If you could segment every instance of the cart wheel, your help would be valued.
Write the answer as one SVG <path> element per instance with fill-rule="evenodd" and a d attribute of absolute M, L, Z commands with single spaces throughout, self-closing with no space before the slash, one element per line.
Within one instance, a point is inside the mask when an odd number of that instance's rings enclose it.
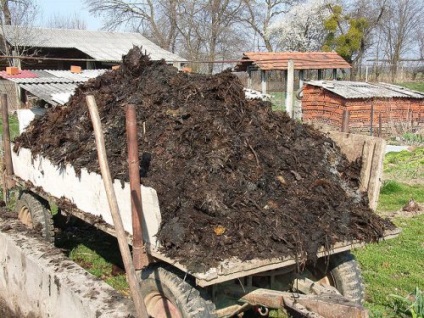
<path fill-rule="evenodd" d="M 33 194 L 29 192 L 23 192 L 17 202 L 15 209 L 18 214 L 18 219 L 25 225 L 29 228 L 34 229 L 42 235 L 44 239 L 48 241 L 53 242 L 54 238 L 54 231 L 53 220 L 52 216 L 50 212 L 42 202 L 42 199 Z"/>
<path fill-rule="evenodd" d="M 191 285 L 182 275 L 178 274 L 172 269 L 166 266 L 154 265 L 142 271 L 141 278 L 141 290 L 149 316 L 156 318 L 215 318 L 215 307 L 213 303 L 201 295 L 200 291 Z"/>
<path fill-rule="evenodd" d="M 320 260 L 315 268 L 311 269 L 310 270 L 313 275 L 314 280 L 321 282 L 321 283 L 330 285 L 334 287 L 345 297 L 359 304 L 363 304 L 365 295 L 364 286 L 360 268 L 353 255 L 349 251 L 337 254 L 331 255 L 327 266 L 325 260 Z"/>

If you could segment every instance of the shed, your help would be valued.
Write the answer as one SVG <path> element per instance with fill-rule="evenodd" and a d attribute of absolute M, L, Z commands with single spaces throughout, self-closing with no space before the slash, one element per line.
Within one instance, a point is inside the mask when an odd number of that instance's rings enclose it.
<path fill-rule="evenodd" d="M 70 71 L 46 70 L 23 70 L 15 75 L 11 75 L 4 71 L 0 71 L 0 90 L 8 95 L 9 109 L 12 110 L 35 108 L 40 107 L 45 108 L 51 106 L 56 106 L 65 104 L 73 93 L 76 87 L 82 83 L 98 76 L 108 71 L 104 69 L 96 70 L 83 70 L 79 73 L 74 73 Z"/>
<path fill-rule="evenodd" d="M 424 125 L 424 93 L 411 90 L 400 86 L 389 84 L 346 81 L 310 81 L 305 83 L 303 90 L 302 106 L 303 112 L 303 121 L 328 130 L 338 130 L 373 135 L 403 134 L 407 131 L 415 131 L 421 129 Z"/>
<path fill-rule="evenodd" d="M 12 48 L 19 51 L 26 50 L 26 55 L 36 59 L 26 60 L 21 60 L 21 69 L 69 69 L 70 65 L 78 65 L 85 69 L 102 68 L 109 68 L 110 66 L 121 62 L 123 56 L 134 46 L 142 47 L 152 60 L 159 60 L 163 59 L 167 62 L 179 68 L 181 68 L 185 60 L 178 55 L 162 48 L 147 39 L 139 33 L 96 31 L 87 30 L 43 28 L 11 26 L 6 26 L 0 29 L 0 35 L 4 37 Z M 70 61 L 66 59 L 86 59 L 90 61 Z M 43 57 L 53 58 L 55 60 L 44 60 Z"/>
<path fill-rule="evenodd" d="M 274 92 L 284 93 L 284 101 L 287 111 L 288 102 L 294 100 L 293 90 L 297 90 L 301 88 L 305 79 L 316 79 L 320 80 L 328 77 L 333 78 L 338 78 L 338 70 L 344 71 L 351 68 L 351 65 L 335 52 L 246 52 L 235 67 L 235 72 L 248 72 L 248 79 L 245 85 L 249 88 L 261 90 L 263 94 Z"/>

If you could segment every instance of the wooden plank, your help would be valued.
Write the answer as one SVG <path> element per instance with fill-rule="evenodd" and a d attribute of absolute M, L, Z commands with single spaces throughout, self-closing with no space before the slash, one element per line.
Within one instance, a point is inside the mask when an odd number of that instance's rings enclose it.
<path fill-rule="evenodd" d="M 362 168 L 360 174 L 360 183 L 359 190 L 362 191 L 367 191 L 370 180 L 372 164 L 372 162 L 374 151 L 375 142 L 372 140 L 366 140 L 363 146 L 362 159 Z"/>
<path fill-rule="evenodd" d="M 371 166 L 371 170 L 367 189 L 369 200 L 370 208 L 374 210 L 377 208 L 380 190 L 382 182 L 381 178 L 383 170 L 383 161 L 385 154 L 386 141 L 383 139 L 378 139 L 375 143 Z"/>
<path fill-rule="evenodd" d="M 369 199 L 369 205 L 371 209 L 375 210 L 378 201 L 381 184 L 382 166 L 385 153 L 385 140 L 381 138 L 361 135 L 335 132 L 330 132 L 329 135 L 336 143 L 340 147 L 341 151 L 345 154 L 348 160 L 352 162 L 361 157 L 362 165 L 360 176 L 360 191 L 367 191 Z M 360 129 L 361 124 L 356 122 L 358 121 L 351 116 L 350 119 L 351 122 L 350 129 Z M 368 129 L 366 126 L 364 129 Z"/>
<path fill-rule="evenodd" d="M 226 260 L 222 262 L 215 268 L 211 268 L 207 271 L 197 273 L 189 271 L 184 265 L 172 259 L 167 257 L 160 252 L 149 245 L 145 245 L 149 254 L 158 259 L 173 265 L 181 270 L 190 274 L 196 278 L 196 284 L 201 287 L 204 287 L 255 274 L 290 266 L 296 264 L 296 259 L 293 257 L 277 258 L 261 260 L 257 259 L 247 261 L 243 261 L 235 259 Z M 336 244 L 328 251 L 323 248 L 321 248 L 317 254 L 318 258 L 339 253 L 356 248 L 364 246 L 365 242 L 355 241 L 349 242 L 341 242 Z M 400 232 L 399 229 L 391 232 L 386 233 L 385 238 L 392 238 L 397 236 Z"/>

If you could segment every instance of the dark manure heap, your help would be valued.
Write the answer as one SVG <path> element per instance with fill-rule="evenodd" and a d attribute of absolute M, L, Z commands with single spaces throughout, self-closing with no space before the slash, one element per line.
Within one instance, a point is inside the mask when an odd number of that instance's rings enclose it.
<path fill-rule="evenodd" d="M 357 163 L 350 164 L 333 141 L 311 127 L 292 120 L 284 113 L 272 111 L 269 103 L 257 100 L 246 100 L 242 85 L 236 77 L 229 72 L 207 75 L 181 73 L 163 61 L 152 61 L 135 46 L 124 58 L 120 69 L 108 72 L 80 86 L 66 107 L 55 108 L 33 122 L 29 129 L 15 140 L 16 150 L 20 147 L 31 148 L 33 155 L 40 154 L 60 166 L 69 163 L 79 172 L 83 168 L 100 174 L 93 130 L 85 100 L 86 94 L 93 94 L 97 102 L 104 132 L 112 178 L 128 181 L 125 118 L 125 104 L 136 104 L 139 135 L 139 146 L 142 183 L 157 189 L 162 215 L 162 224 L 158 235 L 164 254 L 178 260 L 192 270 L 201 271 L 216 265 L 222 260 L 235 257 L 243 261 L 255 258 L 262 259 L 300 254 L 302 260 L 315 260 L 318 248 L 328 248 L 336 242 L 348 240 L 375 241 L 382 237 L 384 230 L 394 228 L 390 222 L 382 219 L 369 209 L 367 195 L 358 191 L 359 167 Z"/>

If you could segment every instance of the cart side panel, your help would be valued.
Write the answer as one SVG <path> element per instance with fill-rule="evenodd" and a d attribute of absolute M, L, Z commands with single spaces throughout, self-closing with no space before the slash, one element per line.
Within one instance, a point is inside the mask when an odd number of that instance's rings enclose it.
<path fill-rule="evenodd" d="M 87 213 L 100 218 L 108 224 L 113 225 L 112 217 L 110 212 L 107 198 L 102 179 L 100 175 L 96 173 L 89 173 L 86 169 L 82 169 L 80 177 L 77 175 L 74 169 L 70 164 L 62 168 L 53 165 L 51 161 L 38 155 L 34 159 L 29 149 L 21 148 L 18 154 L 12 151 L 12 158 L 15 169 L 15 175 L 25 181 L 31 182 L 34 187 L 41 187 L 43 191 L 56 198 L 65 198 L 76 205 L 77 208 Z M 160 225 L 161 219 L 157 194 L 153 188 L 142 186 L 142 203 L 145 216 L 143 222 L 143 228 L 144 240 L 154 246 L 157 246 L 156 235 Z M 130 194 L 130 188 L 129 183 L 125 183 L 123 188 L 120 180 L 114 180 L 114 188 L 117 198 L 121 216 L 124 225 L 124 229 L 130 234 L 132 234 L 132 224 Z"/>

